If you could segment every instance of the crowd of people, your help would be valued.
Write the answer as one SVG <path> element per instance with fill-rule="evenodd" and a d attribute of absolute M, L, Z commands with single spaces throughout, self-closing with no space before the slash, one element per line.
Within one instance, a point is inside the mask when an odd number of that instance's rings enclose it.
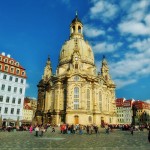
<path fill-rule="evenodd" d="M 98 126 L 94 125 L 86 125 L 88 126 L 77 124 L 75 125 L 71 124 L 73 125 L 63 124 L 61 125 L 60 126 L 60 132 L 63 134 L 77 134 L 75 133 L 83 134 L 83 130 L 85 130 L 87 133 L 88 134 L 96 133 L 97 135 L 98 131 Z"/>
<path fill-rule="evenodd" d="M 71 124 L 73 125 L 65 124 L 66 123 L 59 125 L 60 129 L 60 133 L 63 134 L 78 134 L 83 135 L 81 134 L 85 133 L 89 135 L 93 134 L 97 134 L 100 133 L 98 126 L 94 124 L 90 125 L 85 125 L 75 124 L 77 125 Z M 34 131 L 36 137 L 41 136 L 41 138 L 46 131 L 47 133 L 47 129 L 49 129 L 52 131 L 50 132 L 55 132 L 55 126 L 49 125 L 51 124 L 47 124 L 45 125 L 24 125 L 13 127 L 10 126 L 6 127 L 2 127 L 0 131 L 6 131 L 10 132 L 15 130 L 16 131 L 29 131 L 31 134 Z M 137 130 L 139 131 L 143 131 L 144 128 L 148 130 L 148 140 L 150 143 L 150 125 L 144 126 L 143 125 L 139 126 L 124 125 L 120 125 L 104 124 L 106 125 L 102 128 L 105 128 L 105 133 L 108 134 L 111 132 L 113 132 L 114 129 L 118 129 L 124 131 L 130 131 L 132 136 L 135 133 L 133 132 Z"/>

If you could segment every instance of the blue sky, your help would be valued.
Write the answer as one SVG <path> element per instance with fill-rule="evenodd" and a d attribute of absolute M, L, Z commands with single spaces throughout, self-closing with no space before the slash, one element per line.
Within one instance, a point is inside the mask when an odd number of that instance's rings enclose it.
<path fill-rule="evenodd" d="M 20 64 L 26 69 L 27 77 L 28 75 L 27 82 L 26 96 L 37 98 L 37 83 L 41 80 L 48 55 L 49 55 L 52 63 L 53 74 L 54 73 L 58 64 L 59 53 L 64 42 L 69 39 L 69 27 L 72 20 L 74 19 L 76 10 L 78 11 L 78 15 L 84 26 L 84 36 L 85 40 L 88 40 L 93 50 L 95 57 L 95 61 L 98 71 L 100 71 L 102 56 L 105 55 L 108 61 L 111 76 L 117 86 L 116 91 L 116 98 L 124 97 L 128 99 L 134 98 L 136 100 L 150 100 L 150 30 L 150 1 L 148 0 L 91 0 L 12 0 L 0 0 L 0 52 L 4 52 L 11 55 L 11 57 L 20 62 Z"/>

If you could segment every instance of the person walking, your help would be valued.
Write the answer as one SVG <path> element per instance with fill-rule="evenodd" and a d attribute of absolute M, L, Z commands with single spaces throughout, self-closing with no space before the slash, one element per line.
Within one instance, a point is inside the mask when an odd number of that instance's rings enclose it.
<path fill-rule="evenodd" d="M 133 137 L 133 125 L 130 129 L 131 134 Z"/>
<path fill-rule="evenodd" d="M 39 130 L 40 130 L 41 134 L 39 135 L 42 137 L 45 129 L 44 128 L 42 125 Z"/>
<path fill-rule="evenodd" d="M 52 131 L 53 132 L 55 132 L 55 128 L 53 126 Z"/>
<path fill-rule="evenodd" d="M 29 132 L 32 133 L 33 129 L 32 124 L 29 129 Z"/>
<path fill-rule="evenodd" d="M 37 127 L 36 125 L 35 132 L 35 136 L 38 137 L 39 129 L 38 125 Z"/>

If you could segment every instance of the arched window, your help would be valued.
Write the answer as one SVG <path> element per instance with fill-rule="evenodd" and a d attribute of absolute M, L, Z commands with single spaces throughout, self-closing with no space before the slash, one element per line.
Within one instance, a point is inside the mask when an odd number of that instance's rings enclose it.
<path fill-rule="evenodd" d="M 79 109 L 79 89 L 80 88 L 76 87 L 74 89 L 74 109 Z"/>
<path fill-rule="evenodd" d="M 78 64 L 75 64 L 75 69 L 78 69 Z"/>
<path fill-rule="evenodd" d="M 90 110 L 90 91 L 91 90 L 87 89 L 87 110 Z"/>
<path fill-rule="evenodd" d="M 81 28 L 82 27 L 78 26 L 78 33 L 81 33 Z"/>
<path fill-rule="evenodd" d="M 73 34 L 75 31 L 75 26 L 73 26 L 73 29 L 72 27 L 73 30 Z"/>
<path fill-rule="evenodd" d="M 102 95 L 100 90 L 99 93 L 99 110 L 102 111 Z"/>

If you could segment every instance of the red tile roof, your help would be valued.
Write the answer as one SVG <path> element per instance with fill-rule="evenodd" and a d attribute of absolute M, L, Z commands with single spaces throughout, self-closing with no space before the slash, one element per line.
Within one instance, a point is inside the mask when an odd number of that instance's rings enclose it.
<path fill-rule="evenodd" d="M 0 63 L 1 67 L 0 71 L 10 74 L 24 78 L 27 78 L 25 70 L 19 63 L 20 62 L 18 62 L 12 58 L 11 58 L 7 56 L 9 55 L 5 56 L 1 54 L 0 55 Z M 6 65 L 8 68 L 8 69 L 6 72 L 5 67 Z M 12 72 L 11 69 L 11 68 L 14 68 Z M 20 70 L 18 74 L 17 71 L 17 70 Z"/>

